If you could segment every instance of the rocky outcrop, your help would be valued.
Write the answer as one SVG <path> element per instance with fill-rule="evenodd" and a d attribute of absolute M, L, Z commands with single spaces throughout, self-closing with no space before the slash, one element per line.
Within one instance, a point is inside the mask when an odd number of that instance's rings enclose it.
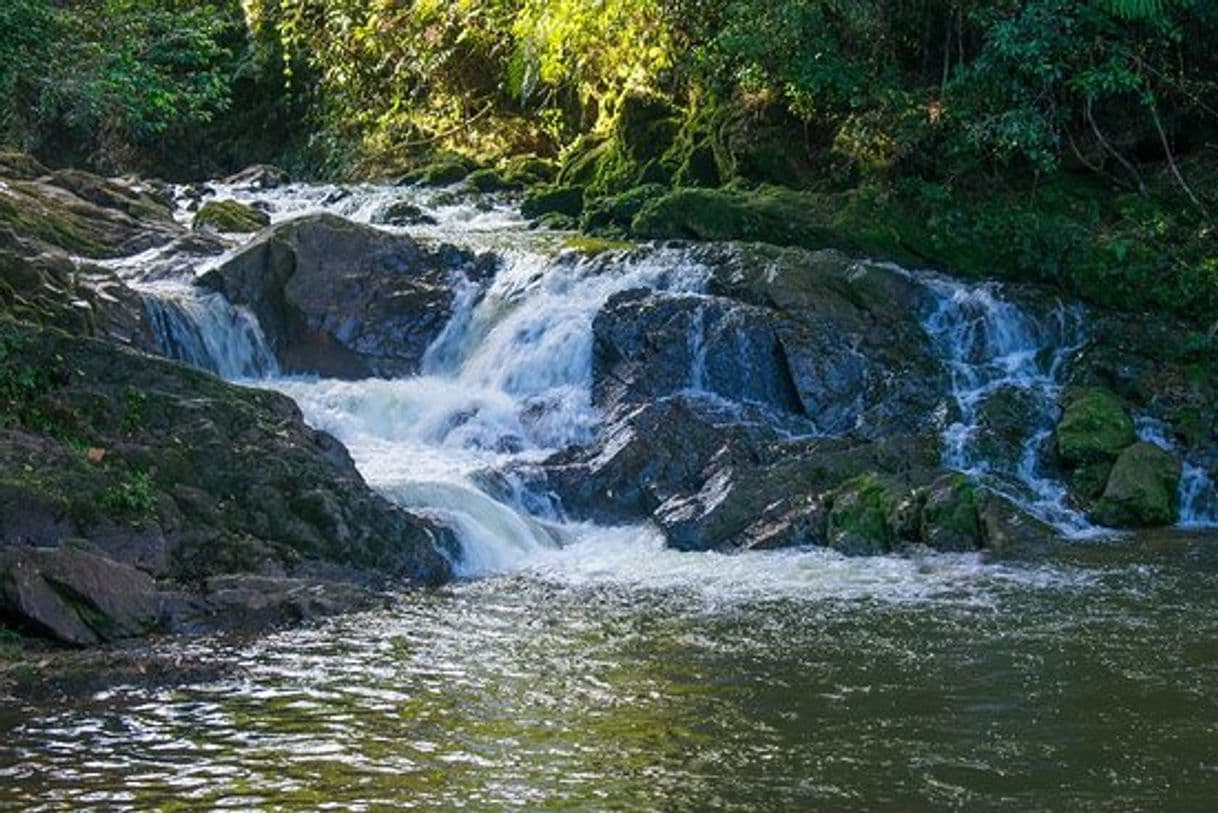
<path fill-rule="evenodd" d="M 368 601 L 368 590 L 385 583 L 432 583 L 449 578 L 453 543 L 442 529 L 389 503 L 366 487 L 342 446 L 329 435 L 306 427 L 294 402 L 281 395 L 231 386 L 205 373 L 99 342 L 9 323 L 0 328 L 0 397 L 4 416 L 0 436 L 0 616 L 22 627 L 80 645 L 155 629 L 198 629 L 289 617 Z"/>
<path fill-rule="evenodd" d="M 450 246 L 427 247 L 404 235 L 394 235 L 328 215 L 314 215 L 278 224 L 201 279 L 201 285 L 223 294 L 232 303 L 250 308 L 256 316 L 284 371 L 314 373 L 343 378 L 407 375 L 418 371 L 425 351 L 451 317 L 456 286 L 462 279 L 481 280 L 494 272 L 495 259 L 488 255 L 478 256 Z"/>
<path fill-rule="evenodd" d="M 43 249 L 57 249 L 75 256 L 94 259 L 128 256 L 168 243 L 185 230 L 173 220 L 171 205 L 153 191 L 104 179 L 87 173 L 71 170 L 30 177 L 30 170 L 38 168 L 18 161 L 10 161 L 0 167 L 0 173 L 11 171 L 12 175 L 0 175 L 0 231 L 7 231 L 28 243 L 36 243 Z"/>

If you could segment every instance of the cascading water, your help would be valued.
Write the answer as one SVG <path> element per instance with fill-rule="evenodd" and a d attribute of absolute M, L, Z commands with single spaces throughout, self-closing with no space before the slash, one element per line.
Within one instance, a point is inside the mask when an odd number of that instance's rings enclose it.
<path fill-rule="evenodd" d="M 253 316 L 215 295 L 204 295 L 184 280 L 132 281 L 147 297 L 148 311 L 165 354 L 237 379 L 256 378 L 296 399 L 309 422 L 340 437 L 370 484 L 407 508 L 430 514 L 455 529 L 464 546 L 459 573 L 483 573 L 544 560 L 545 551 L 610 534 L 629 552 L 643 539 L 653 560 L 662 542 L 648 528 L 607 529 L 564 522 L 547 497 L 519 490 L 515 498 L 491 498 L 478 485 L 484 472 L 510 470 L 513 463 L 538 461 L 565 447 L 592 439 L 602 419 L 591 402 L 593 319 L 612 294 L 642 288 L 702 297 L 709 271 L 682 249 L 667 247 L 588 258 L 576 253 L 554 253 L 554 238 L 529 232 L 509 209 L 456 204 L 415 191 L 434 223 L 409 230 L 417 237 L 452 240 L 477 248 L 494 248 L 502 258 L 499 272 L 488 282 L 457 279 L 451 319 L 424 355 L 421 375 L 397 380 L 342 381 L 281 377 Z M 966 285 L 933 274 L 916 274 L 937 303 L 923 324 L 951 372 L 953 411 L 943 432 L 943 464 L 970 474 L 1071 536 L 1094 530 L 1083 515 L 1069 505 L 1064 487 L 1043 465 L 1041 450 L 1052 434 L 1063 361 L 1082 339 L 1080 315 L 1063 306 L 1037 317 L 1003 296 L 998 285 Z M 265 192 L 220 189 L 223 195 L 261 203 L 275 221 L 305 213 L 332 211 L 361 222 L 378 222 L 385 208 L 404 194 L 399 188 L 300 186 Z M 713 318 L 700 306 L 689 326 L 687 340 L 691 364 L 686 389 L 706 395 L 706 354 L 712 342 L 746 351 L 735 313 Z M 1014 454 L 995 455 L 987 437 L 988 410 L 1001 397 L 1019 400 L 1020 435 Z M 1185 480 L 1190 522 L 1210 522 L 1214 490 L 1200 467 L 1189 467 Z"/>
<path fill-rule="evenodd" d="M 1081 535 L 1095 530 L 1084 515 L 1069 505 L 1063 484 L 1044 470 L 1041 450 L 1050 439 L 1061 386 L 1059 378 L 1064 360 L 1082 342 L 1080 316 L 1059 303 L 1048 318 L 1038 319 L 1002 296 L 996 283 L 972 286 L 930 275 L 923 280 L 938 302 L 923 324 L 948 365 L 955 411 L 943 430 L 943 465 L 972 475 L 1068 535 Z M 1015 400 L 1023 427 L 1017 452 L 1004 457 L 993 455 L 986 434 L 986 411 L 1001 399 Z"/>
<path fill-rule="evenodd" d="M 151 329 L 163 355 L 213 372 L 227 379 L 263 378 L 277 373 L 277 363 L 267 344 L 256 318 L 246 309 L 235 307 L 218 293 L 204 294 L 191 287 L 178 283 L 168 283 L 140 287 Z"/>
<path fill-rule="evenodd" d="M 1206 469 L 1183 456 L 1177 445 L 1171 441 L 1163 425 L 1151 418 L 1142 417 L 1136 420 L 1137 434 L 1141 440 L 1154 444 L 1181 457 L 1182 469 L 1179 490 L 1179 526 L 1186 528 L 1218 528 L 1218 487 Z"/>

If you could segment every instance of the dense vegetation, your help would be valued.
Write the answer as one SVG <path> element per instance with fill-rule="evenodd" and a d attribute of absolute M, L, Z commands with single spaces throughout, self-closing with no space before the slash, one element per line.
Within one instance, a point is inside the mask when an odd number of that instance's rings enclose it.
<path fill-rule="evenodd" d="M 15 56 L 0 66 L 0 123 L 5 139 L 49 159 L 192 174 L 271 157 L 319 173 L 356 175 L 400 173 L 430 156 L 455 152 L 480 165 L 527 153 L 560 158 L 559 193 L 579 195 L 586 228 L 627 231 L 644 208 L 648 228 L 732 236 L 740 232 L 719 224 L 672 224 L 657 199 L 672 187 L 733 187 L 732 198 L 702 200 L 709 211 L 733 210 L 751 224 L 747 236 L 791 240 L 756 224 L 782 221 L 789 233 L 791 211 L 833 211 L 831 242 L 978 274 L 1049 280 L 1106 305 L 1164 307 L 1211 322 L 1218 307 L 1218 253 L 1212 231 L 1218 196 L 1218 4 L 1207 0 L 470 0 L 209 0 L 99 0 L 87 3 L 12 0 L 0 10 L 0 51 Z M 810 196 L 802 203 L 768 184 Z"/>

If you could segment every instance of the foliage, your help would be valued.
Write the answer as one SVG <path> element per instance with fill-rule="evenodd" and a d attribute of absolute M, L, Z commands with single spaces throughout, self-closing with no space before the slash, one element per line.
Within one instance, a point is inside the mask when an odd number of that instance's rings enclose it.
<path fill-rule="evenodd" d="M 106 489 L 101 493 L 100 504 L 106 510 L 117 516 L 135 518 L 145 517 L 156 509 L 156 496 L 153 482 L 148 472 L 134 471 L 113 486 Z"/>

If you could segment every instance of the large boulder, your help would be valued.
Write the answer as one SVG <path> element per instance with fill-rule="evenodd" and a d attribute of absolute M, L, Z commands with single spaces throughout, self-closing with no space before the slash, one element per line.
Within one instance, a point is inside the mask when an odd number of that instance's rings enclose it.
<path fill-rule="evenodd" d="M 1121 399 L 1108 390 L 1094 387 L 1071 387 L 1062 396 L 1062 415 L 1056 429 L 1057 449 L 1062 461 L 1071 466 L 1114 460 L 1120 452 L 1136 440 L 1134 423 Z"/>
<path fill-rule="evenodd" d="M 1123 450 L 1113 466 L 1102 494 L 1091 513 L 1093 520 L 1103 525 L 1122 528 L 1133 528 L 1168 525 L 1176 522 L 1179 506 L 1178 493 L 1182 470 L 1181 462 L 1175 455 L 1151 443 L 1137 442 Z"/>
<path fill-rule="evenodd" d="M 428 247 L 405 235 L 394 235 L 328 215 L 315 215 L 280 223 L 261 235 L 232 258 L 205 274 L 199 282 L 205 287 L 221 293 L 233 304 L 249 307 L 258 318 L 270 346 L 284 371 L 314 373 L 343 378 L 409 375 L 418 371 L 425 352 L 452 316 L 456 286 L 465 279 L 483 280 L 494 271 L 495 261 L 491 255 L 477 255 L 450 246 Z"/>
<path fill-rule="evenodd" d="M 879 438 L 891 432 L 923 432 L 948 388 L 946 375 L 919 320 L 932 304 L 928 290 L 907 275 L 889 266 L 858 262 L 835 250 L 814 251 L 758 245 L 742 245 L 704 250 L 699 256 L 711 267 L 710 292 L 770 310 L 783 357 L 804 414 L 823 432 L 837 434 L 848 432 Z"/>
<path fill-rule="evenodd" d="M 7 551 L 8 597 L 0 613 L 67 641 L 90 643 L 86 627 L 100 640 L 141 631 L 143 625 L 98 620 L 91 607 L 113 619 L 128 618 L 104 591 L 76 572 L 91 560 L 77 554 L 28 552 L 72 548 L 107 561 L 115 585 L 155 582 L 157 595 L 167 601 L 160 626 L 223 626 L 236 594 L 210 600 L 216 577 L 244 574 L 271 579 L 300 579 L 363 585 L 391 580 L 397 583 L 434 583 L 448 579 L 457 547 L 447 531 L 386 501 L 365 484 L 342 445 L 328 434 L 307 427 L 295 403 L 280 394 L 237 387 L 194 369 L 97 341 L 11 324 L 0 326 L 0 382 L 0 410 L 6 417 L 0 428 L 0 550 Z M 64 606 L 63 596 L 84 598 Z"/>

